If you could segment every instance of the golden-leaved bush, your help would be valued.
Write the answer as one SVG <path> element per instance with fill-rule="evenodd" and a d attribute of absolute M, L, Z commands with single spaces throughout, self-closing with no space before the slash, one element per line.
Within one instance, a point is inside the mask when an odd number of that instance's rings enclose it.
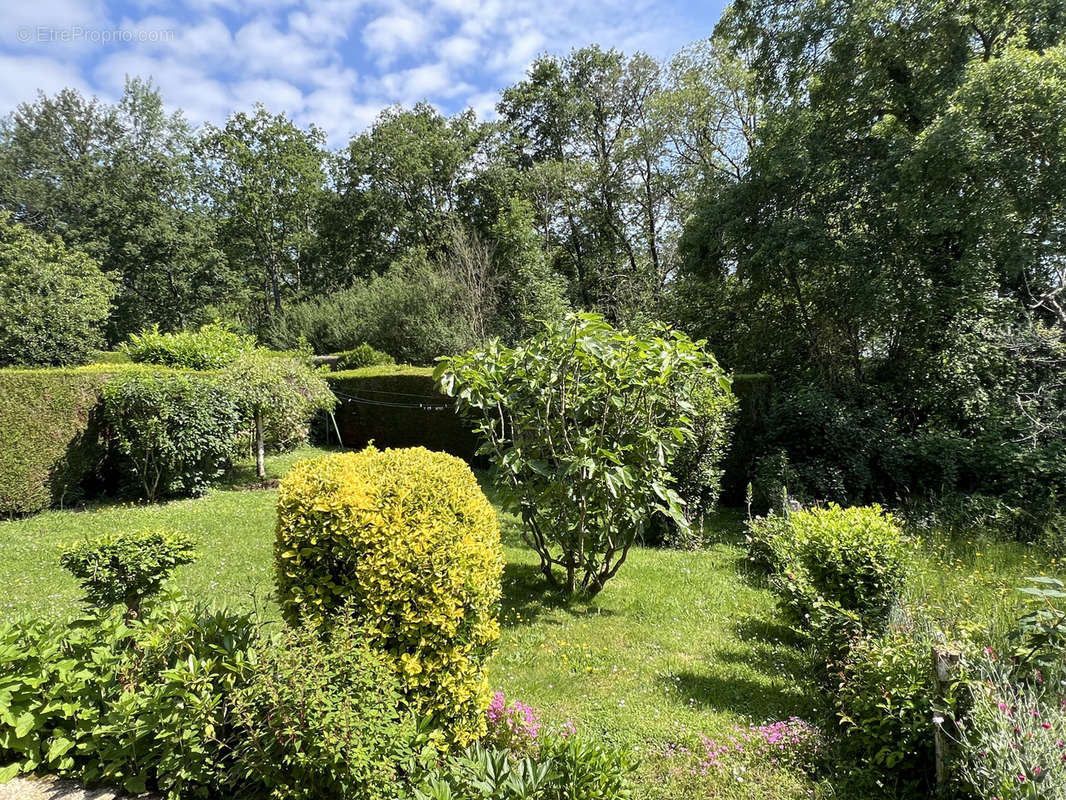
<path fill-rule="evenodd" d="M 455 743 L 466 744 L 484 732 L 484 712 L 490 699 L 486 665 L 499 637 L 498 615 L 503 559 L 497 516 L 466 463 L 453 456 L 420 448 L 379 450 L 371 447 L 356 453 L 344 453 L 298 462 L 280 483 L 275 554 L 277 585 L 283 613 L 291 624 L 303 619 L 326 626 L 347 601 L 400 676 L 410 706 L 417 714 L 434 717 Z"/>

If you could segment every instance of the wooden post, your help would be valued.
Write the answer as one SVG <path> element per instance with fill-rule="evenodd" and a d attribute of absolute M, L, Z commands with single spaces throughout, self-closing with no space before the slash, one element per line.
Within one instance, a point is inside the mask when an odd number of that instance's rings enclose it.
<path fill-rule="evenodd" d="M 958 732 L 954 719 L 949 713 L 942 717 L 938 716 L 934 718 L 934 731 L 936 786 L 937 796 L 944 796 L 948 792 L 950 784 L 950 768 L 954 753 Z M 943 703 L 947 695 L 948 688 L 957 678 L 961 655 L 958 651 L 937 647 L 935 644 L 932 648 L 932 664 L 936 701 Z"/>

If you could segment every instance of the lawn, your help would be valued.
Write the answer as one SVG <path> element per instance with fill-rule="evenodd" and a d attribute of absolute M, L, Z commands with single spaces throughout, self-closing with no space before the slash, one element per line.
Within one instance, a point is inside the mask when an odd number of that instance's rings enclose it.
<path fill-rule="evenodd" d="M 661 753 L 668 743 L 696 744 L 701 733 L 718 739 L 729 736 L 735 726 L 798 717 L 819 720 L 816 692 L 810 682 L 811 666 L 778 619 L 770 591 L 744 570 L 740 517 L 723 512 L 713 523 L 717 544 L 697 553 L 637 548 L 621 572 L 592 603 L 566 603 L 545 589 L 533 554 L 521 544 L 517 519 L 501 513 L 507 560 L 502 614 L 503 636 L 491 673 L 494 687 L 541 710 L 549 724 L 572 719 L 579 729 L 637 749 L 642 758 L 640 795 L 647 798 L 722 797 L 794 798 L 831 796 L 831 789 L 766 763 L 740 776 L 693 777 Z M 151 506 L 105 505 L 80 511 L 50 511 L 22 520 L 0 523 L 0 614 L 7 619 L 21 615 L 68 616 L 76 610 L 78 594 L 74 581 L 57 566 L 62 543 L 109 530 L 166 527 L 188 532 L 199 540 L 202 558 L 177 572 L 173 586 L 191 596 L 212 602 L 246 605 L 256 602 L 271 615 L 272 555 L 275 490 L 242 488 L 255 477 L 242 465 L 224 488 L 212 490 L 206 497 Z M 1048 570 L 1037 551 L 974 540 L 915 544 L 916 575 L 907 592 L 913 602 L 930 604 L 945 618 L 961 614 L 980 621 L 1002 618 L 1016 603 L 1014 588 L 1025 576 Z M 282 475 L 295 459 L 322 451 L 307 449 L 269 460 L 270 477 Z"/>

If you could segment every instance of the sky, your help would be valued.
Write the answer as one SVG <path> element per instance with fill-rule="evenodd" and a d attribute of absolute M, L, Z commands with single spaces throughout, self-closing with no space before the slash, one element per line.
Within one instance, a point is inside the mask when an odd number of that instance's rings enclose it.
<path fill-rule="evenodd" d="M 689 42 L 709 36 L 726 0 L 369 0 L 183 0 L 177 3 L 160 0 L 0 0 L 0 115 L 43 92 L 50 94 L 68 86 L 112 102 L 120 96 L 126 76 L 152 77 L 169 109 L 181 108 L 192 123 L 221 123 L 232 111 L 249 110 L 258 101 L 274 112 L 283 111 L 302 125 L 318 124 L 335 147 L 369 126 L 382 108 L 427 99 L 445 114 L 471 107 L 483 118 L 491 118 L 500 90 L 522 78 L 530 62 L 540 54 L 559 54 L 592 43 L 665 59 Z"/>

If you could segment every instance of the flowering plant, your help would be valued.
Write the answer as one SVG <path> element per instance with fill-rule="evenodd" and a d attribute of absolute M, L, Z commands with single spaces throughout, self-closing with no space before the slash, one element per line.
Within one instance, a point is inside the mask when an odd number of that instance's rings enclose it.
<path fill-rule="evenodd" d="M 541 741 L 549 732 L 541 723 L 539 713 L 532 707 L 518 700 L 508 705 L 504 692 L 496 691 L 493 696 L 486 714 L 487 732 L 484 740 L 486 744 L 501 750 L 505 750 L 518 757 L 522 757 L 536 754 L 540 749 Z M 551 732 L 564 739 L 568 738 L 576 732 L 576 726 L 568 719 L 561 727 Z"/>

